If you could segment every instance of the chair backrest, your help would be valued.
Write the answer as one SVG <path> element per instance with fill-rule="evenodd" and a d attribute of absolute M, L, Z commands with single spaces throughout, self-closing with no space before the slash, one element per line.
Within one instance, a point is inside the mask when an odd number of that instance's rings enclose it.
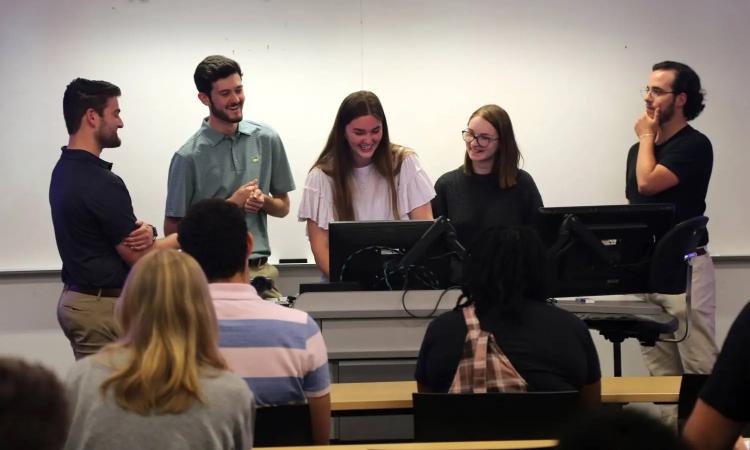
<path fill-rule="evenodd" d="M 276 406 L 257 408 L 254 429 L 254 447 L 267 447 L 288 446 L 309 445 L 313 444 L 309 406 L 304 404 Z"/>
<path fill-rule="evenodd" d="M 703 216 L 698 216 L 682 222 L 676 225 L 657 242 L 652 255 L 649 273 L 649 282 L 650 292 L 669 294 L 679 294 L 686 292 L 686 284 L 687 264 L 684 257 L 688 254 L 695 251 L 702 237 L 706 231 L 707 217 Z"/>
<path fill-rule="evenodd" d="M 561 392 L 535 392 L 467 394 L 413 393 L 414 423 L 414 433 L 416 441 L 451 441 L 521 439 L 545 439 L 556 438 L 569 420 L 574 417 L 580 408 L 580 397 L 578 391 L 565 391 Z"/>
<path fill-rule="evenodd" d="M 693 409 L 703 385 L 710 375 L 706 374 L 689 374 L 687 373 L 682 375 L 678 403 L 678 411 L 677 415 L 678 421 L 678 430 L 681 434 L 683 428 Z"/>

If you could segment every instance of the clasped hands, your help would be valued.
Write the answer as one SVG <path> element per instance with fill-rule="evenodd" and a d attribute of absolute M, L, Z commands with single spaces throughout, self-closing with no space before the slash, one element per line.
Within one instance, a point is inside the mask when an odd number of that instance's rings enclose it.
<path fill-rule="evenodd" d="M 256 213 L 263 208 L 267 200 L 267 197 L 258 186 L 257 178 L 241 186 L 229 199 L 229 201 L 233 202 L 249 213 Z"/>

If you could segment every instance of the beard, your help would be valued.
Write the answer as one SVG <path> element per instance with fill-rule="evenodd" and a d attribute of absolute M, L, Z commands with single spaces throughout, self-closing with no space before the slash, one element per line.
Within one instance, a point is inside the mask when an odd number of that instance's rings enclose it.
<path fill-rule="evenodd" d="M 674 114 L 675 99 L 673 99 L 671 103 L 661 108 L 660 113 L 660 123 L 664 123 L 669 122 L 672 118 Z"/>
<path fill-rule="evenodd" d="M 216 108 L 212 100 L 211 101 L 209 97 L 209 107 L 211 115 L 223 121 L 230 123 L 237 123 L 241 122 L 243 118 L 242 115 L 242 108 L 243 104 L 240 102 L 240 113 L 239 117 L 231 117 L 222 109 Z"/>
<path fill-rule="evenodd" d="M 117 128 L 109 130 L 101 127 L 97 130 L 96 137 L 97 141 L 102 148 L 115 148 L 121 146 L 121 141 L 117 133 Z"/>

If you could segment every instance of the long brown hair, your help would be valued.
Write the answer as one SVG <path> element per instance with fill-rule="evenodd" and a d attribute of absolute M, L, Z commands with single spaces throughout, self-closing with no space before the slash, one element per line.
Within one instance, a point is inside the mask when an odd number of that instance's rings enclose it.
<path fill-rule="evenodd" d="M 492 173 L 497 174 L 499 186 L 503 189 L 514 186 L 517 182 L 519 164 L 522 158 L 521 154 L 516 142 L 511 120 L 507 112 L 502 108 L 494 104 L 483 105 L 470 116 L 469 121 L 477 116 L 481 117 L 491 124 L 498 134 L 499 138 L 498 147 L 493 160 Z M 463 169 L 465 174 L 474 174 L 473 168 L 467 152 L 465 155 Z"/>
<path fill-rule="evenodd" d="M 200 375 L 213 369 L 228 369 L 218 349 L 218 325 L 205 277 L 199 265 L 190 255 L 173 250 L 159 250 L 145 255 L 131 270 L 116 308 L 116 313 L 125 334 L 118 342 L 109 346 L 98 356 L 102 362 L 114 368 L 114 372 L 100 387 L 103 396 L 109 387 L 113 389 L 115 401 L 123 408 L 144 415 L 151 413 L 178 413 L 188 410 L 196 400 L 203 401 L 199 380 Z M 114 357 L 118 350 L 128 352 L 124 363 Z"/>
<path fill-rule="evenodd" d="M 339 108 L 326 144 L 312 168 L 318 168 L 333 179 L 333 196 L 335 216 L 336 220 L 354 220 L 354 210 L 352 202 L 351 183 L 351 176 L 354 166 L 352 151 L 345 135 L 346 126 L 356 118 L 369 115 L 374 117 L 382 123 L 382 137 L 372 159 L 374 166 L 380 175 L 387 179 L 391 201 L 391 207 L 394 219 L 398 220 L 400 216 L 397 201 L 397 192 L 395 184 L 395 174 L 399 173 L 403 159 L 412 152 L 410 149 L 391 143 L 385 114 L 379 99 L 374 93 L 367 91 L 358 91 L 347 96 L 342 102 Z"/>

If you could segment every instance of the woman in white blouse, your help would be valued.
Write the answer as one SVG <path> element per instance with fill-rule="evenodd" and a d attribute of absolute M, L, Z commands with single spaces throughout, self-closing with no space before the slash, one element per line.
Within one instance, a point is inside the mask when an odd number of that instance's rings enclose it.
<path fill-rule="evenodd" d="M 411 149 L 391 143 L 386 118 L 381 104 L 376 95 L 368 91 L 360 91 L 351 94 L 345 98 L 340 106 L 327 142 L 324 148 L 307 177 L 298 216 L 300 221 L 306 221 L 312 251 L 317 265 L 325 277 L 329 278 L 329 258 L 328 225 L 331 221 L 373 220 L 398 220 L 402 219 L 429 220 L 433 219 L 430 201 L 435 195 L 433 184 L 422 168 L 416 155 Z"/>

